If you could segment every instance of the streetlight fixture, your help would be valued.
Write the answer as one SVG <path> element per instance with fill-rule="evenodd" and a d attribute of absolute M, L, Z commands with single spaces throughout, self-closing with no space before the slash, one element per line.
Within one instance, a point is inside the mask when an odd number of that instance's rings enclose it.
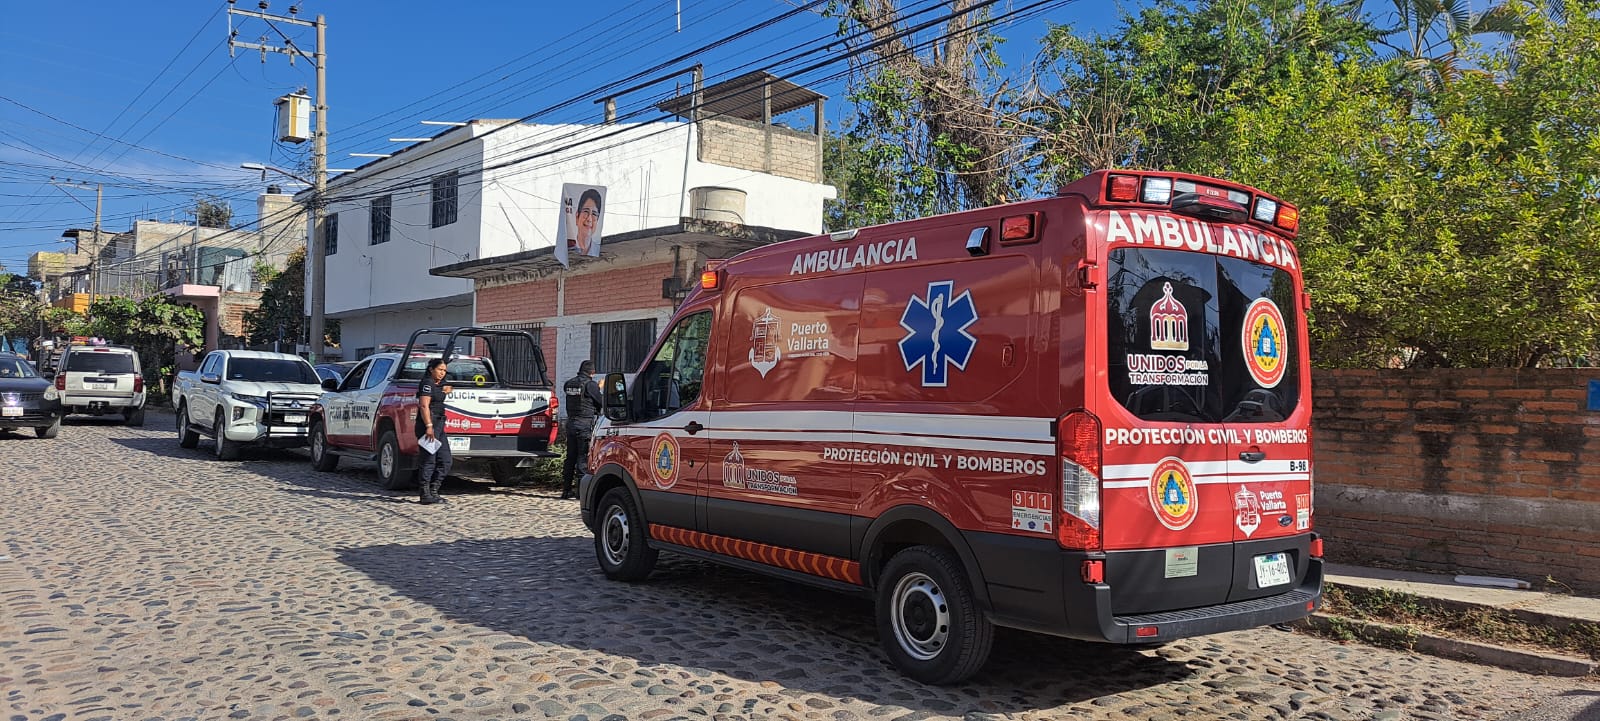
<path fill-rule="evenodd" d="M 239 167 L 248 170 L 261 171 L 264 181 L 267 170 L 286 176 L 303 185 L 313 185 L 313 183 L 287 171 L 275 167 L 257 163 L 241 163 Z"/>

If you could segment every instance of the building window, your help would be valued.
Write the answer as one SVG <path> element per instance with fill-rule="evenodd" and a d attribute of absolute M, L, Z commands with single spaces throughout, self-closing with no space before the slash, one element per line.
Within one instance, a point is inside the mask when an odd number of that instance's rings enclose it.
<path fill-rule="evenodd" d="M 325 255 L 331 256 L 337 253 L 338 247 L 338 214 L 334 213 L 325 216 L 324 220 L 325 246 Z"/>
<path fill-rule="evenodd" d="M 591 350 L 590 357 L 595 363 L 597 373 L 602 374 L 614 372 L 631 373 L 637 371 L 649 352 L 656 335 L 656 319 L 651 319 L 633 320 L 591 324 Z"/>
<path fill-rule="evenodd" d="M 392 203 L 392 196 L 386 195 L 373 199 L 370 207 L 369 216 L 369 245 L 375 245 L 388 242 L 391 238 L 390 231 Z"/>
<path fill-rule="evenodd" d="M 451 172 L 444 175 L 434 178 L 432 182 L 432 203 L 431 226 L 437 228 L 454 223 L 457 219 L 457 200 L 459 173 Z"/>

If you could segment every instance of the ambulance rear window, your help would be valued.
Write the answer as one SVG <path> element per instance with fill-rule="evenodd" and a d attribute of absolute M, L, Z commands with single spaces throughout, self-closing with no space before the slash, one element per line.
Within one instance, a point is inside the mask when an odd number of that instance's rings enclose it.
<path fill-rule="evenodd" d="M 1250 261 L 1185 251 L 1121 248 L 1110 252 L 1107 283 L 1108 383 L 1111 394 L 1130 412 L 1147 421 L 1253 423 L 1277 422 L 1286 418 L 1297 406 L 1300 394 L 1298 330 L 1301 320 L 1296 313 L 1294 279 L 1286 271 Z"/>

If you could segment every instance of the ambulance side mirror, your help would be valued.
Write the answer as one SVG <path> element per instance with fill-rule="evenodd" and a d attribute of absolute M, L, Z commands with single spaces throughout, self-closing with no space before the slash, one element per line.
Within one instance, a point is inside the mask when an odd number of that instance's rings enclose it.
<path fill-rule="evenodd" d="M 603 387 L 603 410 L 606 417 L 613 421 L 626 421 L 628 416 L 627 409 L 628 401 L 626 391 L 626 380 L 623 373 L 607 373 Z"/>

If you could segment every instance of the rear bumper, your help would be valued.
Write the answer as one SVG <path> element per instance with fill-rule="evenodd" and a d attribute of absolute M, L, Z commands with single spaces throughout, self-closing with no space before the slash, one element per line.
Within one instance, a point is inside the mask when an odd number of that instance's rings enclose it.
<path fill-rule="evenodd" d="M 554 457 L 560 455 L 550 451 L 547 438 L 515 435 L 484 435 L 448 434 L 448 438 L 459 443 L 459 439 L 467 439 L 468 446 L 465 450 L 452 447 L 451 454 L 454 459 L 463 460 L 477 459 L 532 458 Z"/>
<path fill-rule="evenodd" d="M 109 412 L 120 412 L 125 410 L 143 408 L 145 401 L 145 394 L 118 395 L 96 394 L 81 392 L 62 393 L 60 404 L 70 413 L 85 413 L 98 415 Z"/>
<path fill-rule="evenodd" d="M 1107 561 L 1106 583 L 1091 584 L 1080 580 L 1082 561 L 1108 556 L 1060 549 L 1053 540 L 1000 534 L 968 533 L 967 539 L 984 573 L 991 620 L 1000 625 L 1083 640 L 1121 644 L 1147 644 L 1284 623 L 1308 616 L 1322 604 L 1323 560 L 1300 556 L 1292 563 L 1292 581 L 1274 593 L 1243 588 L 1222 596 L 1211 594 L 1206 601 L 1184 600 L 1190 595 L 1179 590 L 1169 594 L 1159 608 L 1139 608 L 1128 600 L 1161 596 L 1145 592 L 1161 580 L 1118 578 L 1116 573 L 1130 564 Z M 1234 545 L 1235 553 L 1244 556 L 1286 548 L 1287 538 L 1274 542 L 1247 542 Z M 1235 577 L 1234 564 L 1208 564 L 1202 554 L 1199 572 L 1221 578 L 1226 589 Z M 1114 553 L 1163 554 L 1163 548 L 1150 551 Z"/>

